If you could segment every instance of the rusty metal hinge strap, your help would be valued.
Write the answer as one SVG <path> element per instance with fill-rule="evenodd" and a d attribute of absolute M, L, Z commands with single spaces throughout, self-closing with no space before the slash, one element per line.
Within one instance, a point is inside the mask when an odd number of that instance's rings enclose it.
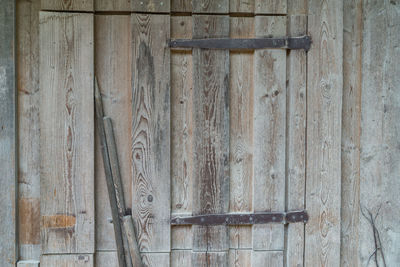
<path fill-rule="evenodd" d="M 198 215 L 183 217 L 173 217 L 171 220 L 171 225 L 251 225 L 255 224 L 278 223 L 292 223 L 301 222 L 306 223 L 309 217 L 306 211 L 302 210 L 303 211 L 277 212 L 261 212 L 253 213 L 231 214 L 212 214 Z"/>
<path fill-rule="evenodd" d="M 169 47 L 174 48 L 194 48 L 217 49 L 230 49 L 234 50 L 251 49 L 281 48 L 282 49 L 303 49 L 307 52 L 310 48 L 311 44 L 311 40 L 310 36 L 301 36 L 299 37 L 293 37 L 271 38 L 245 38 L 241 39 L 231 38 L 216 38 L 194 39 L 174 39 L 169 41 Z"/>

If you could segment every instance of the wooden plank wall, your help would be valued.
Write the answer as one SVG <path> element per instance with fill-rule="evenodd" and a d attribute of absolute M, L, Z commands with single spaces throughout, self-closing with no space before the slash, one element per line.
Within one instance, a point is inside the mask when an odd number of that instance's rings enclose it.
<path fill-rule="evenodd" d="M 18 257 L 17 222 L 17 149 L 16 99 L 15 69 L 16 65 L 15 52 L 15 1 L 11 0 L 1 0 L 0 5 L 2 8 L 0 12 L 0 184 L 0 200 L 1 204 L 0 213 L 0 261 L 2 266 L 15 266 Z"/>
<path fill-rule="evenodd" d="M 113 118 L 121 167 L 127 206 L 133 208 L 144 260 L 147 266 L 189 266 L 215 263 L 231 266 L 351 266 L 380 265 L 395 266 L 399 261 L 399 207 L 396 197 L 399 187 L 398 115 L 399 111 L 398 51 L 400 16 L 397 1 L 346 0 L 342 2 L 305 0 L 287 1 L 276 0 L 184 1 L 180 0 L 110 1 L 18 0 L 16 4 L 17 28 L 17 100 L 6 100 L 11 112 L 6 118 L 12 131 L 3 136 L 10 145 L 2 162 L 14 167 L 10 154 L 18 153 L 18 210 L 3 218 L 14 218 L 18 214 L 18 240 L 8 237 L 1 250 L 12 249 L 6 253 L 13 265 L 17 258 L 16 245 L 19 241 L 19 266 L 37 266 L 42 245 L 42 253 L 74 252 L 78 254 L 42 256 L 41 266 L 115 266 L 116 258 L 111 218 L 99 151 L 93 148 L 94 133 L 85 131 L 93 121 L 85 121 L 85 128 L 76 120 L 92 118 L 90 109 L 93 71 L 95 66 L 105 105 L 105 113 Z M 195 78 L 204 69 L 213 69 L 215 76 L 229 75 L 227 81 L 214 80 L 222 89 L 229 85 L 229 94 L 221 97 L 225 102 L 229 99 L 229 110 L 221 104 L 215 105 L 229 115 L 228 144 L 220 144 L 217 153 L 230 155 L 219 181 L 230 186 L 220 194 L 230 206 L 220 209 L 232 212 L 248 212 L 256 210 L 290 210 L 306 208 L 311 216 L 308 225 L 297 224 L 254 227 L 220 227 L 226 243 L 214 253 L 191 253 L 199 238 L 189 226 L 169 228 L 169 215 L 191 214 L 202 205 L 192 197 L 200 178 L 195 176 L 196 164 L 194 155 L 199 130 L 205 128 L 196 123 L 198 87 L 204 88 Z M 166 38 L 191 38 L 202 33 L 193 18 L 211 17 L 212 12 L 229 21 L 225 35 L 238 38 L 272 35 L 301 35 L 307 32 L 313 37 L 313 47 L 307 54 L 303 51 L 232 51 L 223 57 L 230 62 L 227 72 L 223 66 L 200 66 L 195 52 L 188 50 L 170 50 L 165 47 Z M 86 164 L 85 173 L 72 175 L 83 179 L 88 195 L 78 190 L 63 193 L 66 186 L 58 175 L 40 174 L 39 147 L 54 154 L 61 151 L 50 149 L 52 130 L 47 123 L 62 115 L 63 127 L 54 128 L 62 137 L 64 126 L 71 122 L 75 128 L 73 142 L 84 137 Z M 68 242 L 57 252 L 57 243 L 39 238 L 40 215 L 69 214 L 62 222 L 71 224 L 70 207 L 78 199 L 88 213 L 76 216 L 76 223 L 91 222 L 67 237 L 64 230 L 56 232 L 63 239 L 85 237 L 88 242 Z M 68 83 L 55 87 L 49 85 L 68 79 L 75 84 L 74 112 L 85 112 L 86 116 L 66 118 L 57 106 L 51 110 L 43 105 L 43 98 L 55 101 L 61 97 L 49 94 L 51 87 L 61 91 Z M 83 73 L 64 74 L 61 53 L 75 69 L 84 68 Z M 55 185 L 68 201 L 50 202 Z M 41 39 L 45 70 L 39 79 L 39 43 Z M 16 237 L 16 225 L 12 220 L 7 225 L 7 234 Z M 39 26 L 39 10 L 59 11 L 56 19 L 44 11 Z M 16 138 L 12 119 L 17 109 L 19 130 Z M 60 217 L 44 217 L 42 224 L 51 226 Z M 56 46 L 50 38 L 67 38 Z M 269 188 L 274 191 L 266 199 L 262 195 Z M 381 244 L 375 243 L 374 228 L 379 235 Z M 0 168 L 12 172 L 9 177 L 16 177 L 16 169 Z M 55 147 L 61 148 L 65 145 L 60 139 Z M 58 36 L 52 26 L 66 35 Z M 78 12 L 105 12 L 96 15 Z M 46 127 L 38 125 L 40 120 L 46 121 Z M 151 156 L 156 153 L 162 154 L 162 158 Z M 135 13 L 150 12 L 155 14 L 146 15 Z M 164 123 L 156 127 L 157 119 Z M 12 189 L 16 181 L 10 179 Z M 374 218 L 372 226 L 369 211 Z M 261 147 L 266 142 L 272 146 Z"/>

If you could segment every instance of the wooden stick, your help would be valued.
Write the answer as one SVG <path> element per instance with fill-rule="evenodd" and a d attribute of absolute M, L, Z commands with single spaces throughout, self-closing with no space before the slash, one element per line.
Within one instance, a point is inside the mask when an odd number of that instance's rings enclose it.
<path fill-rule="evenodd" d="M 136 238 L 135 231 L 133 225 L 133 221 L 131 215 L 125 215 L 126 211 L 122 182 L 120 171 L 114 133 L 112 123 L 111 117 L 103 117 L 104 124 L 107 144 L 112 174 L 116 192 L 117 202 L 124 233 L 123 237 L 125 246 L 125 253 L 130 255 L 129 261 L 130 261 L 133 267 L 139 267 L 143 266 L 140 255 Z"/>
<path fill-rule="evenodd" d="M 97 79 L 95 79 L 95 102 L 96 118 L 98 133 L 99 134 L 103 160 L 107 186 L 113 221 L 115 238 L 116 242 L 118 262 L 120 267 L 127 267 L 125 259 L 123 242 L 122 235 L 121 226 L 120 222 L 116 196 L 116 192 L 113 180 L 111 166 L 109 159 L 109 155 L 105 133 L 103 118 L 103 109 L 101 97 L 98 85 Z"/>

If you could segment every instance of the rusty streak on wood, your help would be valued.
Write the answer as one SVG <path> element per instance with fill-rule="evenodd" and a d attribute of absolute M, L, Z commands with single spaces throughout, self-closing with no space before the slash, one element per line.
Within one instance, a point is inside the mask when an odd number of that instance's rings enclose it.
<path fill-rule="evenodd" d="M 41 227 L 48 228 L 65 228 L 74 227 L 76 224 L 76 217 L 73 215 L 60 214 L 58 215 L 45 215 L 41 217 Z"/>

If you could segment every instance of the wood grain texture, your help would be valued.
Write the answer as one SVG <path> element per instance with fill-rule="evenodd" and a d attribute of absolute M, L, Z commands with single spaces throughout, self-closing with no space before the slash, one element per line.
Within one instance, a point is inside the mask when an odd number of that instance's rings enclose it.
<path fill-rule="evenodd" d="M 192 54 L 190 50 L 185 50 L 175 49 L 171 51 L 171 164 L 171 212 L 174 216 L 180 214 L 190 215 L 192 211 L 193 171 L 194 160 L 193 149 L 194 144 L 193 135 L 194 120 L 193 116 L 193 67 Z M 193 238 L 191 226 L 179 226 L 171 228 L 171 243 L 172 249 L 192 249 Z M 171 17 L 171 38 L 192 38 L 192 17 L 186 16 Z M 189 255 L 178 253 L 171 253 L 171 265 L 176 266 L 175 262 L 179 262 L 180 257 L 184 257 L 184 262 L 190 261 L 191 257 L 189 251 Z"/>
<path fill-rule="evenodd" d="M 94 7 L 93 0 L 41 0 L 41 10 L 54 11 L 93 11 Z"/>
<path fill-rule="evenodd" d="M 319 1 L 309 0 L 308 5 L 309 10 L 308 31 L 313 39 L 312 49 L 308 52 L 307 95 L 307 161 L 306 171 L 307 175 L 306 186 L 306 205 L 310 218 L 306 225 L 305 248 L 305 266 L 340 266 L 340 207 L 341 185 L 341 123 L 342 101 L 342 88 L 343 84 L 342 73 L 343 5 L 336 2 Z"/>
<path fill-rule="evenodd" d="M 293 0 L 254 0 L 255 2 L 255 13 L 258 14 L 286 14 L 287 10 L 287 1 L 295 1 Z"/>
<path fill-rule="evenodd" d="M 19 260 L 39 260 L 40 254 L 40 170 L 39 146 L 40 142 L 39 113 L 40 98 L 39 91 L 39 20 L 40 0 L 29 1 L 27 0 L 21 0 L 16 2 L 16 8 L 17 67 L 18 109 L 18 174 L 19 222 L 18 226 L 19 236 Z"/>
<path fill-rule="evenodd" d="M 93 255 L 89 254 L 58 254 L 60 255 L 54 254 L 56 255 L 42 255 L 41 258 L 40 263 L 40 267 L 55 267 L 53 266 L 62 267 L 93 267 L 94 265 L 93 259 Z"/>
<path fill-rule="evenodd" d="M 110 250 L 112 251 L 96 251 L 94 258 L 95 264 L 94 266 L 99 267 L 116 267 L 117 265 L 118 260 L 117 258 L 117 254 L 115 250 Z"/>
<path fill-rule="evenodd" d="M 73 226 L 62 227 L 41 227 L 42 253 L 94 253 L 94 130 L 93 79 L 93 14 L 64 14 L 48 12 L 40 12 L 40 83 L 41 87 L 40 122 L 41 135 L 40 142 L 41 172 L 41 216 L 50 218 L 57 216 L 74 217 L 76 222 Z"/>
<path fill-rule="evenodd" d="M 231 13 L 254 13 L 255 7 L 255 1 L 253 0 L 230 0 L 229 8 Z"/>
<path fill-rule="evenodd" d="M 139 245 L 141 252 L 170 252 L 170 246 L 170 163 L 170 49 L 165 45 L 170 36 L 169 32 L 170 24 L 169 15 L 156 15 L 134 14 L 131 16 L 133 31 L 133 64 L 132 69 L 134 77 L 133 86 L 133 115 L 132 119 L 133 157 L 133 217 L 135 222 Z"/>
<path fill-rule="evenodd" d="M 273 49 L 262 49 L 254 51 L 254 106 L 253 123 L 254 127 L 253 140 L 254 153 L 253 160 L 254 179 L 253 190 L 253 200 L 254 212 L 265 211 L 283 211 L 285 208 L 285 138 L 286 124 L 285 120 L 286 116 L 286 51 Z M 269 224 L 265 225 L 253 225 L 253 249 L 258 250 L 283 250 L 284 244 L 284 226 L 281 224 Z M 256 37 L 275 36 L 273 37 L 286 35 L 286 17 L 257 16 L 255 19 L 255 33 Z"/>
<path fill-rule="evenodd" d="M 18 257 L 17 216 L 17 155 L 16 100 L 15 68 L 16 64 L 15 59 L 15 1 L 9 0 L 0 0 L 0 4 L 2 8 L 0 12 L 0 180 L 1 184 L 0 191 L 0 200 L 2 207 L 0 210 L 0 261 L 4 267 L 15 266 Z"/>
<path fill-rule="evenodd" d="M 121 15 L 117 16 L 109 15 L 95 15 L 95 51 L 96 55 L 102 55 L 96 57 L 96 76 L 100 85 L 104 111 L 105 114 L 113 119 L 114 131 L 121 176 L 122 180 L 126 208 L 132 207 L 132 144 L 132 76 L 131 21 L 129 15 Z M 111 217 L 111 212 L 108 198 L 106 197 L 107 193 L 107 189 L 98 136 L 96 134 L 96 155 L 95 159 L 96 187 L 96 247 L 100 250 L 115 250 L 115 240 L 112 223 L 110 223 Z"/>
<path fill-rule="evenodd" d="M 171 0 L 171 11 L 176 12 L 191 12 L 192 10 L 192 1 L 190 0 Z"/>
<path fill-rule="evenodd" d="M 283 267 L 284 265 L 283 255 L 283 251 L 254 251 L 253 249 L 252 254 L 252 266 L 274 267 Z"/>
<path fill-rule="evenodd" d="M 228 212 L 229 202 L 229 90 L 229 50 L 221 50 L 193 49 L 194 102 L 194 118 L 195 122 L 194 131 L 194 179 L 193 202 L 193 214 L 207 214 Z M 193 226 L 193 246 L 192 265 L 197 266 L 203 266 L 207 264 L 213 266 L 226 266 L 229 243 L 228 236 L 228 226 Z M 193 38 L 229 37 L 229 16 L 218 16 L 198 15 L 193 17 Z M 221 253 L 209 255 L 210 251 L 221 251 Z"/>
<path fill-rule="evenodd" d="M 253 97 L 254 92 L 253 77 L 253 52 L 246 52 L 230 51 L 230 91 L 229 95 L 230 107 L 230 200 L 229 211 L 234 213 L 239 212 L 252 212 L 253 208 L 252 202 L 253 194 L 253 108 L 254 104 Z M 230 20 L 230 38 L 250 38 L 254 37 L 254 18 L 246 17 L 232 17 Z M 230 226 L 230 248 L 252 248 L 252 228 L 249 226 Z M 243 254 L 236 254 L 239 257 Z"/>
<path fill-rule="evenodd" d="M 252 262 L 251 264 L 252 258 L 252 250 L 250 249 L 230 249 L 229 252 L 229 262 L 228 266 L 233 267 L 245 267 L 252 266 Z"/>
<path fill-rule="evenodd" d="M 141 253 L 144 266 L 149 267 L 169 267 L 170 265 L 170 253 Z"/>
<path fill-rule="evenodd" d="M 171 253 L 171 267 L 181 267 L 179 266 L 191 267 L 191 258 L 192 254 L 191 250 L 172 250 Z"/>
<path fill-rule="evenodd" d="M 362 42 L 362 0 L 352 0 L 350 1 L 344 1 L 343 16 L 343 82 L 342 115 L 342 136 L 341 147 L 342 181 L 341 188 L 342 192 L 341 205 L 341 266 L 360 266 L 358 254 L 359 242 L 360 190 L 360 154 L 361 114 L 361 83 L 362 59 L 361 54 L 362 50 L 361 46 Z"/>
<path fill-rule="evenodd" d="M 303 210 L 305 207 L 305 174 L 306 118 L 306 98 L 307 94 L 306 89 L 307 61 L 306 52 L 302 50 L 292 50 L 288 52 L 287 61 L 287 133 L 286 146 L 287 156 L 286 162 L 287 187 L 286 210 L 290 211 L 297 210 Z M 286 257 L 286 266 L 298 267 L 303 266 L 304 240 L 304 224 L 299 223 L 287 224 Z M 307 19 L 305 15 L 291 15 L 287 17 L 287 27 L 289 36 L 301 36 L 306 34 Z M 296 2 L 306 2 L 304 0 Z M 291 9 L 290 13 L 295 13 Z"/>
<path fill-rule="evenodd" d="M 196 13 L 228 13 L 229 11 L 229 0 L 195 0 L 197 1 L 192 1 L 193 8 L 193 12 Z"/>
<path fill-rule="evenodd" d="M 170 12 L 170 0 L 130 0 L 131 2 L 131 10 L 135 12 L 150 12 L 165 13 Z"/>
<path fill-rule="evenodd" d="M 111 0 L 113 1 L 107 0 L 91 0 L 95 2 L 94 3 L 95 11 L 131 11 L 131 0 Z"/>
<path fill-rule="evenodd" d="M 361 139 L 360 186 L 360 208 L 368 216 L 369 210 L 374 218 L 376 230 L 379 234 L 381 246 L 376 255 L 370 256 L 376 249 L 372 225 L 360 214 L 359 244 L 360 266 L 390 266 L 396 266 L 400 261 L 400 256 L 398 252 L 400 248 L 400 224 L 398 219 L 400 215 L 400 204 L 398 197 L 400 190 L 400 182 L 399 178 L 400 168 L 399 138 L 400 124 L 399 118 L 400 112 L 400 69 L 397 63 L 400 59 L 400 52 L 398 48 L 400 40 L 400 13 L 398 1 L 363 1 L 363 19 L 364 23 L 362 57 Z"/>

